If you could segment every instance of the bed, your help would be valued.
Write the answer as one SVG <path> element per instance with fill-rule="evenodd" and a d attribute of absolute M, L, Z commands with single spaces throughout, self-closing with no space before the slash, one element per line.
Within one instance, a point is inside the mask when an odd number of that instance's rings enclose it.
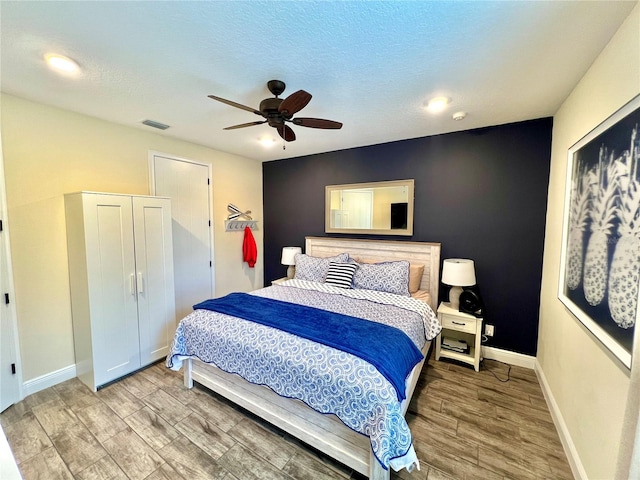
<path fill-rule="evenodd" d="M 206 363 L 199 354 L 174 356 L 174 352 L 185 353 L 175 346 L 166 363 L 173 368 L 183 366 L 185 387 L 192 388 L 194 381 L 250 411 L 302 441 L 373 480 L 390 479 L 389 465 L 396 468 L 397 462 L 394 458 L 391 463 L 383 455 L 380 444 L 389 442 L 384 438 L 373 441 L 377 434 L 372 432 L 371 438 L 358 432 L 356 426 L 340 412 L 333 414 L 319 413 L 322 409 L 306 398 L 302 401 L 285 392 L 279 395 L 273 390 L 279 390 L 275 386 L 265 387 L 259 383 L 269 384 L 257 376 L 248 381 L 218 362 Z M 420 307 L 435 313 L 438 297 L 440 254 L 440 243 L 393 241 L 361 240 L 321 237 L 306 237 L 305 254 L 312 257 L 329 258 L 347 252 L 350 258 L 369 263 L 405 260 L 414 265 L 424 265 L 419 280 L 419 292 L 430 308 Z M 407 376 L 404 389 L 396 388 L 398 395 L 396 404 L 402 423 L 421 370 L 436 330 L 431 326 L 432 331 L 424 333 L 428 338 L 420 348 L 422 357 Z M 311 297 L 331 294 L 331 288 L 326 292 L 318 285 L 305 286 L 305 282 L 296 280 L 252 292 L 251 299 L 256 301 L 277 294 L 297 294 L 302 287 L 311 288 Z M 369 302 L 367 295 L 372 292 L 355 290 L 348 293 L 359 301 Z M 390 383 L 382 379 L 383 387 L 392 392 Z M 410 457 L 414 446 L 410 445 L 406 458 Z M 199 308 L 194 314 L 204 315 Z M 170 358 L 180 359 L 175 363 L 170 362 Z M 419 302 L 409 299 L 412 306 Z M 199 336 L 208 336 L 200 331 Z M 380 383 L 377 378 L 370 381 Z M 314 405 L 318 411 L 308 405 Z"/>

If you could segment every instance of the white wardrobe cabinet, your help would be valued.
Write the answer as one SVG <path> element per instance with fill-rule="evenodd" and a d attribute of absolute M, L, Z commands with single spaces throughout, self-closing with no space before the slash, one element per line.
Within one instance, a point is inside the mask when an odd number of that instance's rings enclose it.
<path fill-rule="evenodd" d="M 94 391 L 100 386 L 167 356 L 176 327 L 173 264 L 172 229 L 169 198 L 84 192 L 65 195 L 65 204 L 72 312 L 77 376 Z"/>

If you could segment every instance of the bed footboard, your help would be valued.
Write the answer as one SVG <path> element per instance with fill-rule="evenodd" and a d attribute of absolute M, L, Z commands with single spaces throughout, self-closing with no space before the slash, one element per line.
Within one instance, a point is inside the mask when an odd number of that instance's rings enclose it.
<path fill-rule="evenodd" d="M 229 374 L 212 365 L 207 364 L 195 359 L 190 358 L 183 361 L 185 388 L 192 388 L 195 381 L 236 404 L 248 410 L 300 440 L 306 443 L 373 480 L 390 480 L 390 471 L 383 468 L 372 453 L 368 438 L 350 429 L 334 416 L 321 414 L 315 411 L 302 402 L 281 397 L 269 388 L 247 382 L 239 376 Z M 408 397 L 402 407 L 405 412 L 407 408 L 425 359 L 414 369 L 407 382 Z M 426 356 L 429 346 L 429 341 L 423 352 Z"/>
<path fill-rule="evenodd" d="M 371 450 L 368 438 L 350 429 L 334 416 L 321 414 L 308 407 L 302 402 L 281 397 L 267 387 L 252 384 L 235 375 L 228 374 L 211 365 L 206 364 L 195 359 L 185 359 L 183 363 L 184 373 L 184 384 L 186 388 L 192 388 L 195 381 L 236 404 L 248 410 L 300 440 L 306 443 L 373 480 L 390 480 L 390 472 L 382 467 Z"/>
<path fill-rule="evenodd" d="M 369 476 L 370 443 L 368 438 L 350 429 L 334 416 L 321 414 L 313 410 L 301 401 L 284 398 L 278 395 L 269 388 L 247 382 L 239 376 L 226 373 L 216 367 L 193 359 L 191 375 L 193 380 L 262 418 L 266 421 L 364 475 Z M 377 479 L 386 477 L 372 477 Z"/>

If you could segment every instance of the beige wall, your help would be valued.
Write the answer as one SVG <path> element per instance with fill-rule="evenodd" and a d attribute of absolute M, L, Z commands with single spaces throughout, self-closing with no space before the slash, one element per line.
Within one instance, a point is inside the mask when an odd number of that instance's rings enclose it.
<path fill-rule="evenodd" d="M 541 298 L 540 322 L 537 358 L 584 471 L 589 479 L 611 479 L 614 475 L 624 411 L 629 383 L 629 372 L 574 318 L 557 298 L 567 158 L 567 149 L 640 92 L 640 6 L 636 6 L 632 13 L 559 110 L 554 118 L 551 165 Z"/>
<path fill-rule="evenodd" d="M 75 364 L 68 276 L 63 193 L 84 190 L 149 195 L 148 155 L 151 150 L 211 164 L 213 173 L 214 252 L 216 295 L 223 295 L 233 290 L 248 291 L 262 286 L 263 270 L 262 247 L 262 226 L 254 233 L 258 249 L 258 262 L 253 270 L 241 261 L 242 232 L 224 232 L 227 202 L 252 210 L 255 219 L 262 220 L 262 168 L 259 162 L 177 140 L 148 131 L 118 125 L 2 94 L 0 106 L 3 147 L 20 344 L 23 364 L 23 382 Z"/>
<path fill-rule="evenodd" d="M 390 187 L 379 187 L 374 189 L 373 224 L 374 229 L 391 229 L 391 214 L 390 205 L 393 203 L 398 203 L 407 202 L 407 197 L 406 188 Z"/>

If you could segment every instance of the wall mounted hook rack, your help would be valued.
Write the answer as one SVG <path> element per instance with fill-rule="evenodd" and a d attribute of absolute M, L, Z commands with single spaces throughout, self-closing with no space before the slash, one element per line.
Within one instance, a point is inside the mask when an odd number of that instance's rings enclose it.
<path fill-rule="evenodd" d="M 245 228 L 248 227 L 252 230 L 258 230 L 258 221 L 254 220 L 225 220 L 225 231 L 229 232 L 232 231 L 244 231 Z"/>

